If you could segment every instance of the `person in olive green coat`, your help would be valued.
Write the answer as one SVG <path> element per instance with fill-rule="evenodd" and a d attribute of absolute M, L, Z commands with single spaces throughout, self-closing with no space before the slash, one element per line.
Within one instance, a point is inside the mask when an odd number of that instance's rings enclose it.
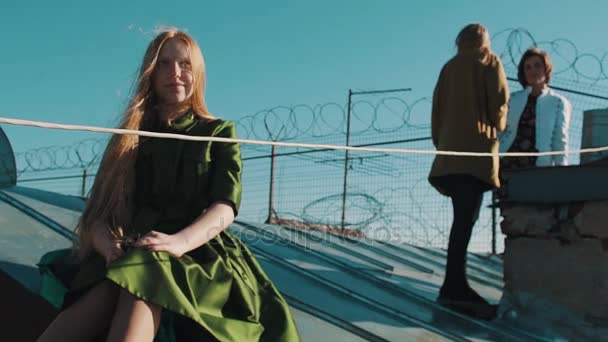
<path fill-rule="evenodd" d="M 507 82 L 501 61 L 491 50 L 488 31 L 481 24 L 471 24 L 463 28 L 457 37 L 456 42 L 458 53 L 446 63 L 442 69 L 434 91 L 432 109 L 432 139 L 437 150 L 444 151 L 475 152 L 498 153 L 497 131 L 505 130 L 508 98 L 509 94 Z M 454 216 L 449 238 L 446 274 L 438 299 L 439 303 L 464 312 L 485 318 L 491 318 L 495 313 L 495 308 L 477 294 L 469 285 L 466 279 L 466 253 L 474 224 L 478 218 L 484 192 L 500 186 L 498 175 L 499 160 L 498 155 L 481 157 L 437 155 L 433 162 L 429 178 L 430 183 L 441 193 L 451 198 L 454 212 Z"/>
<path fill-rule="evenodd" d="M 42 335 L 38 341 L 86 341 L 106 339 L 112 341 L 297 341 L 299 336 L 287 303 L 244 244 L 226 230 L 237 214 L 240 206 L 242 165 L 239 143 L 201 142 L 115 134 L 109 142 L 89 198 L 77 228 L 79 239 L 76 249 L 75 274 L 70 279 L 61 312 Z M 120 128 L 210 137 L 237 138 L 234 123 L 215 118 L 209 114 L 204 101 L 205 75 L 203 56 L 197 43 L 184 32 L 169 30 L 160 34 L 148 45 L 134 93 Z"/>

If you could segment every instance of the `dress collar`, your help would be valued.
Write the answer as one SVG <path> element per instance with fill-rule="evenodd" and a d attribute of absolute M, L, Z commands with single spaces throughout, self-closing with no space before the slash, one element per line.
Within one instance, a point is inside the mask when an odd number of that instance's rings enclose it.
<path fill-rule="evenodd" d="M 539 96 L 543 96 L 547 94 L 549 91 L 550 89 L 546 84 L 541 91 L 541 95 L 540 93 Z M 531 86 L 527 86 L 526 85 L 525 90 L 528 95 L 531 94 L 532 90 L 532 88 Z"/>
<path fill-rule="evenodd" d="M 181 132 L 188 131 L 193 125 L 196 121 L 196 116 L 191 112 L 186 112 L 186 113 L 172 120 L 171 121 L 168 126 L 169 129 L 175 131 Z"/>

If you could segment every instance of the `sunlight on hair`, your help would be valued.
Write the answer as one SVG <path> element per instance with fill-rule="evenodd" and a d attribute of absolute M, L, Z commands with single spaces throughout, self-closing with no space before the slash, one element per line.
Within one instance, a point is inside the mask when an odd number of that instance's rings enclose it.
<path fill-rule="evenodd" d="M 153 38 L 163 32 L 170 31 L 180 31 L 185 33 L 190 32 L 188 28 L 165 24 L 155 25 L 151 30 L 147 30 L 142 27 L 135 24 L 130 24 L 126 27 L 128 31 L 132 31 L 140 33 L 143 37 L 148 38 Z"/>
<path fill-rule="evenodd" d="M 170 31 L 178 31 L 186 33 L 188 32 L 188 29 L 187 28 L 183 28 L 171 25 L 166 25 L 162 24 L 164 25 L 158 25 L 153 28 L 153 32 L 156 36 L 157 35 L 163 32 Z"/>

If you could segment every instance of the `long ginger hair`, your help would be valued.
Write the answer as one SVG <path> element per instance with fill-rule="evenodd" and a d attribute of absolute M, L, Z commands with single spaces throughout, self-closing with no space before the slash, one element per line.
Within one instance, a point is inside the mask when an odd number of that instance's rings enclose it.
<path fill-rule="evenodd" d="M 110 140 L 105 151 L 96 177 L 83 213 L 75 229 L 79 237 L 77 244 L 78 254 L 84 257 L 91 249 L 91 240 L 93 229 L 109 229 L 112 234 L 119 237 L 122 233 L 122 228 L 130 223 L 135 186 L 135 165 L 140 137 L 136 135 L 114 135 Z M 156 36 L 148 46 L 146 51 L 134 85 L 134 91 L 123 116 L 119 127 L 124 129 L 137 130 L 153 127 L 158 120 L 157 114 L 154 108 L 157 104 L 152 81 L 161 49 L 169 39 L 179 39 L 188 47 L 193 76 L 193 95 L 178 106 L 180 111 L 189 110 L 194 114 L 205 120 L 210 120 L 214 117 L 209 113 L 204 99 L 205 83 L 205 69 L 203 56 L 200 47 L 193 38 L 181 31 L 171 29 L 162 32 Z"/>

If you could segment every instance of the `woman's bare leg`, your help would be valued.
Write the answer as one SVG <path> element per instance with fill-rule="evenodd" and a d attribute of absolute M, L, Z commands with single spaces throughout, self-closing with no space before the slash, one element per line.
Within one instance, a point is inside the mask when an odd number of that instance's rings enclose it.
<path fill-rule="evenodd" d="M 146 302 L 135 296 L 123 289 L 120 293 L 118 301 L 108 337 L 108 341 L 112 342 L 149 341 L 153 341 L 159 327 L 162 310 L 160 306 Z"/>
<path fill-rule="evenodd" d="M 107 331 L 114 313 L 120 289 L 117 285 L 107 279 L 91 289 L 86 293 L 76 302 L 61 312 L 38 339 L 37 342 L 74 341 L 84 341 L 93 340 Z"/>

